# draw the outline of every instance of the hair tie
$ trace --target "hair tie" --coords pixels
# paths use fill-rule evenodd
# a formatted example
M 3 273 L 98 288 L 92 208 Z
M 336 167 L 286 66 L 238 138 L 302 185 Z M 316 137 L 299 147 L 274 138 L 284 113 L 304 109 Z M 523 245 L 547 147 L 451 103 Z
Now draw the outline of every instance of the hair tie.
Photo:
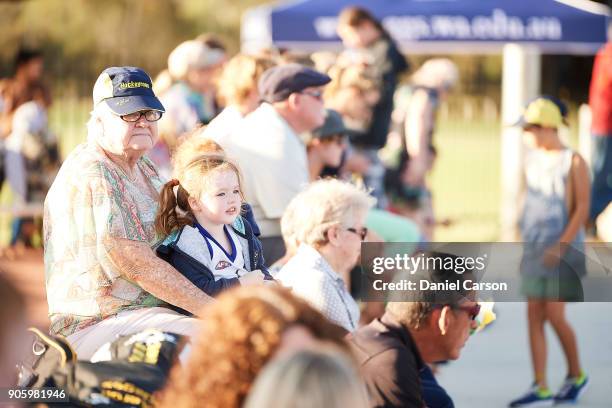
M 178 179 L 174 178 L 169 181 L 169 183 L 172 187 L 180 185 L 180 183 Z

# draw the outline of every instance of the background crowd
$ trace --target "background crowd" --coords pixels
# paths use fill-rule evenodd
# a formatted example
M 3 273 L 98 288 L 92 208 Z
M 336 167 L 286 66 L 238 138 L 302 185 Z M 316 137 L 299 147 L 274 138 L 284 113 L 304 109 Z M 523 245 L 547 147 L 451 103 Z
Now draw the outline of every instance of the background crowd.
M 258 55 L 231 54 L 217 37 L 205 34 L 181 43 L 168 55 L 167 68 L 153 78 L 137 67 L 106 67 L 93 86 L 93 106 L 87 126 L 87 138 L 60 163 L 56 139 L 48 129 L 49 92 L 42 81 L 42 54 L 24 49 L 16 55 L 14 76 L 0 83 L 0 127 L 3 174 L 20 205 L 45 199 L 42 225 L 36 212 L 18 211 L 12 224 L 10 257 L 40 238 L 44 243 L 47 298 L 52 334 L 65 336 L 81 359 L 90 359 L 100 348 L 118 338 L 150 327 L 183 335 L 189 340 L 159 397 L 159 406 L 356 406 L 453 407 L 452 399 L 435 379 L 436 362 L 458 359 L 464 344 L 483 318 L 473 293 L 459 290 L 443 303 L 433 303 L 425 297 L 409 302 L 358 302 L 355 298 L 362 242 L 407 242 L 422 251 L 434 237 L 434 200 L 428 180 L 437 158 L 436 114 L 460 77 L 458 67 L 448 58 L 433 58 L 412 69 L 382 25 L 365 9 L 350 6 L 339 15 L 338 32 L 346 48 L 339 54 L 321 52 L 306 56 L 282 49 L 262 50 Z M 571 263 L 574 273 L 585 261 L 571 251 L 553 252 L 560 243 L 583 245 L 587 222 L 593 233 L 598 215 L 609 210 L 612 191 L 610 182 L 611 86 L 609 43 L 598 56 L 591 90 L 596 158 L 590 175 L 584 159 L 563 144 L 557 132 L 566 123 L 567 109 L 557 98 L 541 97 L 529 103 L 518 123 L 532 152 L 526 162 L 526 211 L 521 223 L 522 240 L 539 249 L 526 252 L 523 272 L 529 301 L 528 322 L 533 361 L 533 386 L 510 406 L 576 401 L 589 380 L 580 364 L 574 332 L 565 317 L 564 302 L 574 300 L 571 287 L 551 295 L 551 278 L 541 270 Z M 562 343 L 568 363 L 568 376 L 557 393 L 550 392 L 546 377 L 544 325 L 550 321 Z M 22 331 L 21 297 L 6 295 L 9 306 L 0 320 L 2 333 Z M 424 271 L 433 279 L 464 279 L 466 275 L 435 269 Z M 11 344 L 2 334 L 1 356 L 17 356 L 23 343 Z M 3 358 L 2 378 L 10 378 L 12 360 Z M 11 293 L 10 283 L 2 281 L 1 289 Z M 608 228 L 602 220 L 597 226 L 605 234 Z M 434 257 L 452 257 L 441 253 L 427 253 Z

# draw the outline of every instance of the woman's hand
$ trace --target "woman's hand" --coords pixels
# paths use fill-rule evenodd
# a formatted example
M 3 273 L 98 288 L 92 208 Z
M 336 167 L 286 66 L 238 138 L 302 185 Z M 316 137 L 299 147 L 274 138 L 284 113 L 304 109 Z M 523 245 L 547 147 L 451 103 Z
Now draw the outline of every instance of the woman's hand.
M 262 271 L 258 269 L 250 272 L 249 272 L 241 277 L 239 279 L 241 285 L 259 285 L 264 283 L 264 280 L 265 276 L 262 272 Z

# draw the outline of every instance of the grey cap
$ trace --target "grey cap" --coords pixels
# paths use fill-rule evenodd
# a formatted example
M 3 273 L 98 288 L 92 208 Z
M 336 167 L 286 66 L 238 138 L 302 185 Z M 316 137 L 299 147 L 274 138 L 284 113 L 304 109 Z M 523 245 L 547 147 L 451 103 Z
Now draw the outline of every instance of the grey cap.
M 333 136 L 339 134 L 344 135 L 348 135 L 351 131 L 345 125 L 343 120 L 341 116 L 337 111 L 330 109 L 326 109 L 326 116 L 324 124 L 320 127 L 316 129 L 311 132 L 312 138 L 324 139 L 324 138 Z
M 327 75 L 299 64 L 292 63 L 273 67 L 265 71 L 259 80 L 258 87 L 261 99 L 266 102 L 278 102 L 287 99 L 293 93 L 299 92 L 310 87 L 317 87 L 325 85 L 331 81 L 331 78 Z

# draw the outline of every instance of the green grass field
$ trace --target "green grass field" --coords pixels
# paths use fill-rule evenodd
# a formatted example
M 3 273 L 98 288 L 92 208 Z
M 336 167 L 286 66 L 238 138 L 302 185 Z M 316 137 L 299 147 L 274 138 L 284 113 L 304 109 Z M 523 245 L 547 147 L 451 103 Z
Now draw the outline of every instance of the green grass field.
M 500 124 L 494 121 L 470 121 L 457 119 L 439 120 L 435 140 L 438 151 L 438 158 L 429 180 L 433 192 L 434 208 L 438 220 L 449 219 L 453 223 L 447 227 L 439 227 L 435 234 L 435 241 L 486 241 L 497 240 L 499 233 L 498 220 L 499 216 L 500 178 L 499 160 L 500 154 Z M 55 102 L 49 116 L 51 129 L 59 136 L 61 151 L 63 158 L 79 143 L 86 139 L 86 123 L 91 105 L 90 98 L 81 100 L 69 99 Z M 0 241 L 5 244 L 8 239 L 8 216 L 4 215 L 0 218 Z M 10 202 L 10 191 L 4 188 L 0 200 L 5 204 Z
M 495 122 L 454 120 L 438 121 L 437 132 L 435 136 L 435 142 L 438 152 L 438 157 L 429 180 L 432 189 L 435 214 L 438 220 L 449 219 L 452 224 L 447 227 L 437 227 L 434 240 L 444 242 L 487 241 L 496 241 L 499 234 L 500 170 L 500 124 Z

